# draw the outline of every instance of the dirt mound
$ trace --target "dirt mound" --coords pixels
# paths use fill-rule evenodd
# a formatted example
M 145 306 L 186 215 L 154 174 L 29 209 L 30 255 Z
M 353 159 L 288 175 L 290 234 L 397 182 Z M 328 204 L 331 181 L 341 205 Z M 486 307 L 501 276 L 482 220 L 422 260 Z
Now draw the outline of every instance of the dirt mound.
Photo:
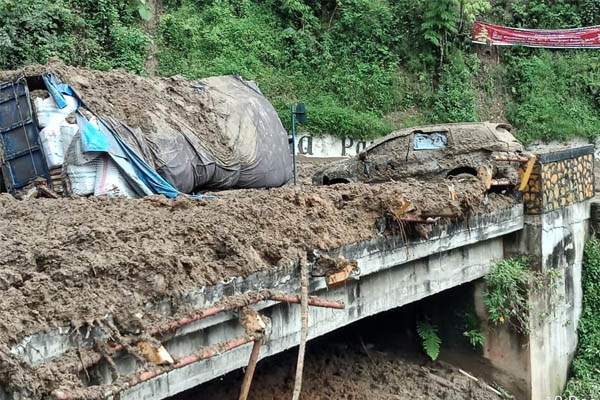
M 112 116 L 134 129 L 139 129 L 146 134 L 168 134 L 177 132 L 199 137 L 201 146 L 211 153 L 225 166 L 234 163 L 235 150 L 220 134 L 218 116 L 214 113 L 206 111 L 212 107 L 199 88 L 200 81 L 191 82 L 180 76 L 166 78 L 142 77 L 128 73 L 121 69 L 109 71 L 97 71 L 68 66 L 53 57 L 47 65 L 27 66 L 20 70 L 0 72 L 0 82 L 25 77 L 33 77 L 48 73 L 55 75 L 74 89 L 88 108 L 99 116 Z
M 309 346 L 304 371 L 301 400 L 406 400 L 413 399 L 494 400 L 502 398 L 494 393 L 480 380 L 476 382 L 460 373 L 457 368 L 442 362 L 431 362 L 424 359 L 405 358 L 391 352 L 371 351 L 366 352 L 357 346 L 349 346 L 344 343 L 329 343 Z M 290 351 L 259 363 L 249 396 L 249 400 L 277 400 L 290 398 L 293 390 L 295 358 L 298 351 Z M 240 383 L 244 374 L 238 371 L 228 375 L 222 380 L 213 381 L 182 395 L 176 396 L 176 400 L 198 398 L 199 393 L 204 400 L 233 400 L 238 398 Z
M 0 306 L 0 343 L 14 343 L 26 334 L 71 322 L 81 322 L 126 310 L 141 308 L 146 302 L 225 280 L 293 262 L 298 251 L 329 250 L 351 243 L 370 239 L 376 235 L 376 223 L 385 217 L 390 208 L 399 207 L 404 198 L 414 201 L 410 215 L 453 207 L 459 219 L 485 210 L 481 189 L 475 185 L 462 185 L 455 201 L 450 201 L 447 193 L 438 187 L 413 181 L 372 186 L 360 185 L 284 188 L 266 191 L 252 190 L 227 192 L 212 200 L 192 200 L 181 196 L 173 201 L 158 196 L 141 200 L 82 198 L 56 200 L 16 201 L 9 195 L 0 195 L 0 287 L 4 292 Z M 493 195 L 486 209 L 507 207 L 513 200 Z
M 98 198 L 46 199 L 18 201 L 8 194 L 0 194 L 0 286 L 3 292 L 0 304 L 0 382 L 7 387 L 24 387 L 43 394 L 59 382 L 78 381 L 63 368 L 68 360 L 32 368 L 10 354 L 8 349 L 29 334 L 64 326 L 92 326 L 112 315 L 115 321 L 129 321 L 133 313 L 141 312 L 149 302 L 171 297 L 175 308 L 170 317 L 150 312 L 145 313 L 140 328 L 143 332 L 190 313 L 179 301 L 187 291 L 278 266 L 293 266 L 300 252 L 311 252 L 315 249 L 328 250 L 376 237 L 384 221 L 398 229 L 402 224 L 390 217 L 390 212 L 400 207 L 404 200 L 411 200 L 413 204 L 406 212 L 408 217 L 454 210 L 456 221 L 480 213 L 506 208 L 515 203 L 511 197 L 490 195 L 486 204 L 479 183 L 460 185 L 455 200 L 450 201 L 446 185 L 407 182 L 376 185 L 341 185 L 325 187 L 300 186 L 266 190 L 223 191 L 217 198 L 195 200 L 181 196 L 172 201 L 160 196 L 136 200 Z M 403 235 L 426 235 L 428 230 L 412 230 L 406 226 Z

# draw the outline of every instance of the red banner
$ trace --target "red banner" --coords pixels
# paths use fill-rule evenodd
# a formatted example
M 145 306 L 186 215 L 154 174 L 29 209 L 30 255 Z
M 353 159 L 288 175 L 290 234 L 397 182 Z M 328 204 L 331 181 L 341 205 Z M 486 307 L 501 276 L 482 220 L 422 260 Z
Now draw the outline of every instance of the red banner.
M 528 47 L 563 48 L 600 48 L 600 26 L 595 26 L 571 29 L 553 30 L 522 29 L 499 26 L 479 21 L 474 23 L 473 30 L 472 41 L 475 43 L 500 46 L 520 45 Z

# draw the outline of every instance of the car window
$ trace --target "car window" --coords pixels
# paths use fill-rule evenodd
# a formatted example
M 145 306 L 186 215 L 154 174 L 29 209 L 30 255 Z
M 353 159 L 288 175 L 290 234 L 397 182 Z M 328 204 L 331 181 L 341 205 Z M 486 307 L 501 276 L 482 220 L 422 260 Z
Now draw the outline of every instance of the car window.
M 429 132 L 415 131 L 413 135 L 413 148 L 415 151 L 424 150 L 432 150 L 445 149 L 448 145 L 447 132 L 442 131 L 438 132 Z

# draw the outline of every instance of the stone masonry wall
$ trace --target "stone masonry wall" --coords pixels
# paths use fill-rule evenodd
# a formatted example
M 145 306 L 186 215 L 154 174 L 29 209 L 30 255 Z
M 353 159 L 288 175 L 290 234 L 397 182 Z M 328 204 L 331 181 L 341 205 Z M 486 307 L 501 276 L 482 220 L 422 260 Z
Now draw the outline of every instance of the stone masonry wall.
M 539 155 L 526 188 L 523 193 L 523 200 L 526 214 L 542 214 L 584 201 L 594 196 L 594 176 L 593 172 L 594 160 L 594 149 L 592 145 L 583 147 Z

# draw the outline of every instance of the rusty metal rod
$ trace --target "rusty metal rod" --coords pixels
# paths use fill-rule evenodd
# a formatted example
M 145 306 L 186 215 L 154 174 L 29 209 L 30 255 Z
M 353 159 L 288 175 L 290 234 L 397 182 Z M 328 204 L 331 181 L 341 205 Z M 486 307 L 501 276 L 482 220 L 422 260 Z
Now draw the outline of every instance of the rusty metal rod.
M 300 304 L 300 296 L 269 292 L 259 292 L 256 297 L 249 300 L 246 305 L 238 304 L 230 304 L 226 306 L 216 307 L 211 307 L 203 310 L 197 315 L 179 320 L 161 327 L 155 328 L 150 331 L 150 335 L 155 336 L 188 325 L 192 323 L 226 311 L 232 311 L 247 305 L 256 304 L 262 301 L 270 300 L 296 304 Z M 345 309 L 345 304 L 341 302 L 327 300 L 316 297 L 309 297 L 309 306 L 337 309 Z M 92 367 L 102 360 L 102 355 L 96 354 L 90 361 L 80 366 L 78 370 L 81 371 Z M 109 349 L 108 354 L 111 355 L 124 349 L 123 344 L 118 344 Z
M 345 304 L 341 302 L 327 300 L 316 297 L 308 297 L 308 306 L 327 308 L 338 309 L 345 309 Z M 297 295 L 273 294 L 267 297 L 270 300 L 281 302 L 297 304 L 301 304 L 301 296 Z
M 227 341 L 202 349 L 188 356 L 181 358 L 174 365 L 162 368 L 157 370 L 144 372 L 124 384 L 117 387 L 113 387 L 110 391 L 111 396 L 115 396 L 124 391 L 156 377 L 175 370 L 180 369 L 196 362 L 211 358 L 215 356 L 226 352 L 251 342 L 259 340 L 259 338 L 251 335 L 245 335 L 240 337 Z M 97 398 L 97 394 L 88 393 L 84 390 L 76 394 L 58 389 L 52 392 L 52 396 L 58 400 L 80 400 L 90 398 Z M 107 396 L 101 397 L 106 398 Z
M 230 304 L 226 306 L 207 308 L 197 315 L 177 321 L 173 323 L 151 330 L 150 333 L 153 336 L 176 329 L 189 324 L 226 311 L 231 311 L 242 307 L 246 305 L 256 304 L 262 301 L 269 300 L 298 304 L 300 304 L 300 298 L 296 295 L 292 295 L 273 293 L 268 293 L 266 294 L 260 293 L 257 297 L 252 299 L 244 305 L 236 304 Z M 309 306 L 339 309 L 344 309 L 345 305 L 340 302 L 321 299 L 317 297 L 309 297 Z
M 514 157 L 500 156 L 495 158 L 495 161 L 515 162 L 523 163 L 527 163 L 529 160 L 529 158 L 521 157 Z
M 431 219 L 426 219 L 418 217 L 403 217 L 405 218 L 400 218 L 400 221 L 404 222 L 413 223 L 430 224 L 434 224 L 438 221 Z
M 255 370 L 257 364 L 261 346 L 263 341 L 259 339 L 255 340 L 254 344 L 249 361 L 245 374 L 239 398 L 239 400 L 246 400 L 249 393 Z

